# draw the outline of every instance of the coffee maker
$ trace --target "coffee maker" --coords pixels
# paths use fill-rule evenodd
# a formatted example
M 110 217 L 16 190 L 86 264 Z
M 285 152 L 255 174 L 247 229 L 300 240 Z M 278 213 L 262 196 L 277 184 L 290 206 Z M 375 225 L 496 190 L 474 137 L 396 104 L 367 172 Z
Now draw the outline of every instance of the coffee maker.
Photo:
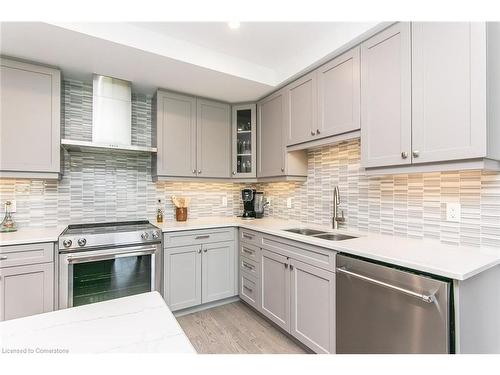
M 255 218 L 256 214 L 255 213 L 255 198 L 256 190 L 254 189 L 244 188 L 246 189 L 242 189 L 241 194 L 244 209 L 243 213 L 242 218 Z

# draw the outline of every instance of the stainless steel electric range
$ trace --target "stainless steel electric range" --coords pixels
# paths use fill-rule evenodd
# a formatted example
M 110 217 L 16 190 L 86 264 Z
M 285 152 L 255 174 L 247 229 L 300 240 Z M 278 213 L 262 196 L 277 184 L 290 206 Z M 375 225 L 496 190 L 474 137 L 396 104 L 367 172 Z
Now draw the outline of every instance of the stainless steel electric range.
M 161 293 L 162 256 L 161 237 L 161 231 L 147 221 L 131 221 L 124 222 L 69 225 L 59 237 L 59 308 L 71 307 L 103 301 L 156 290 Z

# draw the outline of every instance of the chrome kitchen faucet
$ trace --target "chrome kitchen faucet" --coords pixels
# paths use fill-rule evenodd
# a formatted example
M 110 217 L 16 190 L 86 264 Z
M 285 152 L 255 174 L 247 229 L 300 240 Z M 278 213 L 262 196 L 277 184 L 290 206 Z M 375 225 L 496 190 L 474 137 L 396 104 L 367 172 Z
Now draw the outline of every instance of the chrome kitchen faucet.
M 338 186 L 335 186 L 333 193 L 333 209 L 332 228 L 334 229 L 338 229 L 339 223 L 344 223 L 345 221 L 344 212 L 345 211 L 341 210 L 341 215 L 339 218 L 339 213 L 340 195 Z

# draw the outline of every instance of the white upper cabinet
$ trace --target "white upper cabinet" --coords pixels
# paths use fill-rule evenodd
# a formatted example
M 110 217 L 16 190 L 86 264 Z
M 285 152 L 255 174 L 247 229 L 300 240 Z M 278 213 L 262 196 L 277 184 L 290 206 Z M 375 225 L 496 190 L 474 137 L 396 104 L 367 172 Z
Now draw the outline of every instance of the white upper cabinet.
M 317 124 L 317 79 L 316 72 L 314 71 L 293 82 L 285 88 L 286 92 L 286 97 L 288 101 L 287 106 L 287 119 L 286 123 L 287 145 L 292 145 L 308 141 L 316 134 Z
M 500 170 L 500 138 L 493 135 L 500 134 L 500 124 L 493 120 L 499 113 L 496 91 L 500 86 L 498 77 L 499 65 L 487 63 L 487 59 L 493 62 L 500 53 L 500 44 L 493 42 L 500 40 L 500 29 L 493 24 L 482 23 L 418 22 L 411 24 L 411 44 L 410 39 L 410 25 L 406 23 L 395 24 L 362 44 L 361 49 L 361 140 L 362 164 L 369 174 L 399 173 L 470 169 L 489 169 Z
M 486 33 L 485 23 L 467 23 L 463 22 L 453 23 L 420 22 L 412 24 L 412 98 L 413 102 L 412 121 L 412 163 L 424 163 L 482 157 L 486 155 Z
M 41 178 L 58 178 L 60 171 L 60 121 L 61 113 L 60 108 L 61 86 L 60 70 L 1 58 L 0 87 L 0 177 Z
M 232 106 L 232 176 L 236 178 L 255 178 L 257 169 L 256 160 L 257 149 L 256 144 L 256 104 L 244 104 Z
M 197 171 L 198 177 L 229 178 L 231 174 L 230 172 L 231 156 L 231 125 L 230 120 L 231 112 L 228 104 L 201 99 L 197 99 Z
M 159 90 L 156 95 L 155 138 L 158 151 L 155 157 L 156 165 L 156 177 L 177 178 L 230 178 L 231 150 L 231 137 L 230 106 L 227 104 Z
M 409 23 L 397 23 L 361 44 L 361 162 L 364 167 L 375 167 L 399 165 L 407 165 L 411 163 L 411 68 L 410 27 Z
M 258 151 L 258 177 L 262 177 L 281 176 L 285 174 L 284 156 L 283 151 L 284 147 L 283 142 L 283 131 L 285 112 L 285 100 L 284 90 L 280 90 L 261 101 L 258 105 L 258 142 L 259 146 Z
M 162 176 L 171 176 L 196 177 L 196 99 L 192 97 L 163 91 L 158 91 L 156 98 L 156 139 L 158 151 L 156 157 L 157 175 Z
M 317 138 L 336 135 L 360 129 L 360 48 L 356 47 L 317 69 L 318 101 L 318 123 L 316 131 Z

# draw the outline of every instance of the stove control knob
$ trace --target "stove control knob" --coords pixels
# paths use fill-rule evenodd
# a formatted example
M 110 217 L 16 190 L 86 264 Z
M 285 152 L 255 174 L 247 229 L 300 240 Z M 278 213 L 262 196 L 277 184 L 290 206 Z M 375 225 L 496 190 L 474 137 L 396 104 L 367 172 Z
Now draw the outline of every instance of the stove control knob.
M 152 238 L 154 239 L 158 239 L 159 237 L 159 233 L 158 231 L 154 231 L 152 234 Z
M 85 238 L 82 238 L 78 239 L 78 244 L 81 248 L 82 247 L 86 245 L 86 240 Z
M 141 235 L 141 237 L 143 240 L 147 240 L 149 238 L 149 234 L 147 232 L 143 232 Z
M 63 243 L 64 247 L 71 247 L 72 243 L 72 240 L 68 239 L 64 240 Z

